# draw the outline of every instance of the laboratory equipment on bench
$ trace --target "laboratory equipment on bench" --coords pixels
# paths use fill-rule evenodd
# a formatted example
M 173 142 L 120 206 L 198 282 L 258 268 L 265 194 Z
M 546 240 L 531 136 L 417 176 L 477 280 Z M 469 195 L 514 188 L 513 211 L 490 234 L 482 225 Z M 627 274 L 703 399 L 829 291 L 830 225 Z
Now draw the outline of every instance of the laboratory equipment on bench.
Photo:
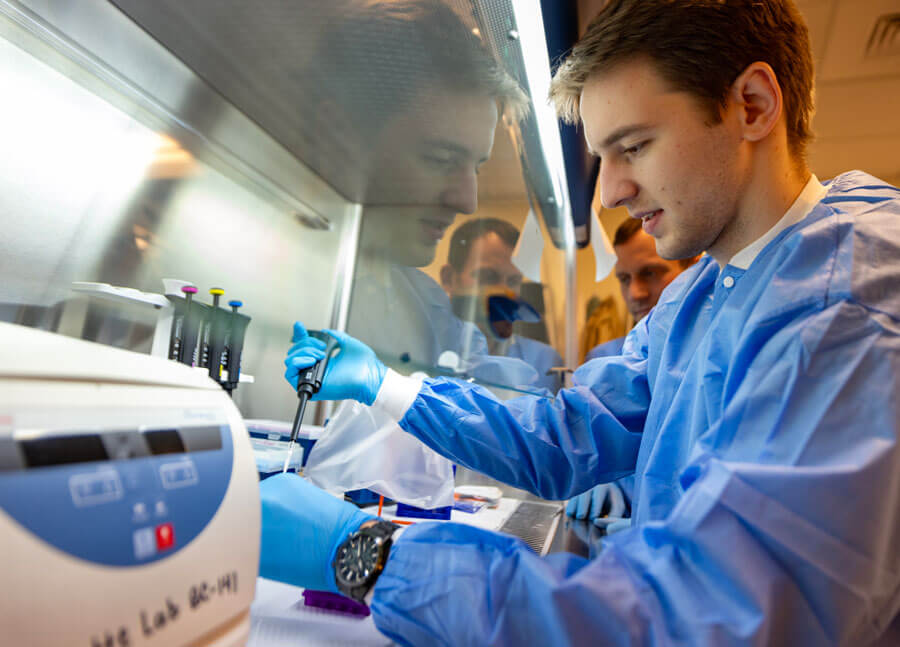
M 237 310 L 244 304 L 236 300 L 228 301 L 232 311 L 219 307 L 219 299 L 225 292 L 220 288 L 213 288 L 209 291 L 213 298 L 213 304 L 204 304 L 193 298 L 198 289 L 189 282 L 176 279 L 163 279 L 165 295 L 142 292 L 136 289 L 91 282 L 73 282 L 72 289 L 92 296 L 122 303 L 141 303 L 156 308 L 157 315 L 151 355 L 166 358 L 191 366 L 204 369 L 208 375 L 231 395 L 240 382 L 254 382 L 253 376 L 241 373 L 241 363 L 244 340 L 251 318 Z
M 221 325 L 218 321 L 222 312 L 219 307 L 219 299 L 224 294 L 224 290 L 220 288 L 212 288 L 208 291 L 213 298 L 213 304 L 208 310 L 201 331 L 198 358 L 198 366 L 208 369 L 209 375 L 218 382 L 220 362 L 215 362 L 215 368 L 211 367 L 210 358 L 214 356 L 220 359 L 224 345 L 224 334 L 213 334 L 213 328 Z M 220 343 L 221 347 L 213 348 L 214 338 Z
M 246 419 L 245 423 L 254 452 L 257 469 L 261 480 L 273 475 L 283 472 L 283 466 L 288 450 L 292 427 L 291 422 L 261 419 Z M 311 449 L 323 432 L 322 426 L 302 424 L 295 439 L 296 443 L 295 447 L 303 451 L 294 451 L 291 456 L 288 471 L 300 472 L 305 465 Z
M 244 304 L 237 300 L 232 300 L 228 303 L 232 310 L 228 322 L 228 331 L 225 343 L 225 351 L 223 357 L 222 364 L 225 371 L 223 375 L 224 380 L 220 383 L 230 395 L 239 383 L 241 359 L 245 334 L 251 318 L 237 311 Z
M 184 285 L 180 289 L 184 296 L 180 298 L 169 297 L 174 307 L 168 359 L 191 366 L 195 364 L 196 348 L 202 323 L 207 316 L 200 309 L 206 309 L 204 305 L 193 303 L 192 296 L 198 292 L 197 287 L 190 285 Z
M 298 406 L 292 426 L 287 454 L 282 471 L 287 473 L 294 447 L 301 425 L 306 406 L 310 398 L 318 392 L 322 384 L 330 357 L 338 348 L 338 341 L 330 335 L 321 331 L 309 331 L 309 336 L 317 338 L 326 343 L 325 351 L 325 357 L 307 368 L 300 370 L 297 383 Z
M 11 324 L 0 323 L 0 570 L 3 574 L 0 613 L 3 644 L 39 647 L 65 645 L 132 647 L 178 645 L 229 647 L 247 644 L 259 557 L 260 509 L 257 474 L 245 425 L 230 398 L 205 375 L 174 362 Z

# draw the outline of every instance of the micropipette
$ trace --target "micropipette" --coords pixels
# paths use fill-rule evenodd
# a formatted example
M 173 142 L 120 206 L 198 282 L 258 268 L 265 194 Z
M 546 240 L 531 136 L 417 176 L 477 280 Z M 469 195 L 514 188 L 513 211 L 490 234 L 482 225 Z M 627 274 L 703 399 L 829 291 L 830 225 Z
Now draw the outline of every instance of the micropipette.
M 223 385 L 228 393 L 232 394 L 239 384 L 241 358 L 246 330 L 251 320 L 248 316 L 238 313 L 238 309 L 244 304 L 238 300 L 232 300 L 227 303 L 233 309 L 230 318 L 225 351 L 223 355 L 223 367 L 228 373 L 228 379 Z
M 307 402 L 321 387 L 330 357 L 338 347 L 338 341 L 332 336 L 320 331 L 310 331 L 309 335 L 326 342 L 325 357 L 309 367 L 300 370 L 297 385 L 297 393 L 299 400 L 298 406 L 292 426 L 288 450 L 284 465 L 283 472 L 288 470 L 294 447 L 301 425 Z
M 217 326 L 216 318 L 220 316 L 219 305 L 220 298 L 224 293 L 224 289 L 213 287 L 209 291 L 213 298 L 213 303 L 207 314 L 200 337 L 200 350 L 198 360 L 198 366 L 205 368 L 210 368 L 211 345 L 213 342 L 213 336 L 214 330 Z M 219 350 L 215 363 L 214 369 L 209 370 L 209 374 L 215 381 L 219 382 L 219 377 L 220 369 L 218 356 L 222 354 Z

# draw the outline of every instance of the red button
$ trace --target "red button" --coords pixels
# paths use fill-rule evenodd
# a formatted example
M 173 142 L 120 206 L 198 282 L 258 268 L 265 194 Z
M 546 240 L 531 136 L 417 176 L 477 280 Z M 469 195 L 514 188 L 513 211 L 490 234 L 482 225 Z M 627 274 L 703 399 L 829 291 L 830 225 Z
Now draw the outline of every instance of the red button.
M 157 550 L 161 551 L 171 548 L 174 544 L 174 529 L 172 523 L 167 523 L 156 526 L 155 531 Z

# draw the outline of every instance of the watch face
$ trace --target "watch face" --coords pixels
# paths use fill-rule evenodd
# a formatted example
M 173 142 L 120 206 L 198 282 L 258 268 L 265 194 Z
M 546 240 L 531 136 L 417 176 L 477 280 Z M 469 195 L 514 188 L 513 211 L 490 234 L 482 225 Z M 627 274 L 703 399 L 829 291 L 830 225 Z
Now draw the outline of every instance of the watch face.
M 338 578 L 350 586 L 364 584 L 372 574 L 377 563 L 379 550 L 379 544 L 374 536 L 366 535 L 361 535 L 352 538 L 352 540 L 342 545 L 338 551 L 336 562 L 336 570 Z

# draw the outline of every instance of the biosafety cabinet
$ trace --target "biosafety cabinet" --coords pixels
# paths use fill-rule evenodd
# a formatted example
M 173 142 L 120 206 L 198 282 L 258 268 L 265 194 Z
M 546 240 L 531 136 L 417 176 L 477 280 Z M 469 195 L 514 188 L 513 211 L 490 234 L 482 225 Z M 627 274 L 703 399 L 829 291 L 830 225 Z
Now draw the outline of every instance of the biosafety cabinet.
M 292 322 L 344 328 L 377 348 L 380 327 L 411 343 L 380 347 L 386 362 L 404 371 L 438 372 L 437 352 L 418 353 L 435 335 L 434 314 L 422 321 L 391 305 L 389 290 L 379 283 L 375 298 L 365 299 L 366 278 L 380 273 L 363 262 L 365 254 L 416 269 L 414 298 L 430 306 L 439 290 L 453 231 L 466 220 L 492 218 L 507 221 L 518 231 L 537 231 L 532 271 L 521 280 L 521 296 L 538 312 L 538 321 L 515 321 L 515 333 L 553 348 L 561 367 L 575 363 L 574 253 L 589 237 L 586 225 L 573 226 L 573 213 L 585 214 L 593 181 L 579 179 L 562 147 L 559 126 L 545 100 L 550 64 L 538 0 L 421 0 L 418 5 L 441 7 L 471 35 L 525 97 L 519 116 L 499 115 L 484 136 L 465 132 L 478 175 L 458 181 L 478 189 L 471 199 L 447 200 L 450 189 L 426 186 L 435 176 L 455 174 L 453 149 L 417 150 L 413 160 L 399 137 L 375 154 L 383 114 L 403 110 L 408 120 L 397 132 L 454 139 L 438 127 L 449 120 L 435 108 L 454 114 L 452 72 L 445 92 L 427 96 L 418 88 L 433 75 L 423 63 L 431 37 L 416 3 L 359 0 L 280 2 L 190 2 L 2 0 L 0 4 L 0 71 L 4 80 L 0 133 L 4 142 L 0 165 L 0 319 L 145 353 L 151 349 L 155 316 L 153 308 L 73 292 L 73 282 L 97 282 L 159 295 L 164 277 L 192 282 L 207 302 L 209 288 L 220 287 L 252 317 L 244 351 L 244 367 L 257 382 L 236 392 L 234 400 L 245 417 L 289 419 L 292 406 L 279 369 Z M 410 222 L 437 239 L 428 254 L 409 259 L 369 242 L 385 237 L 401 244 L 412 236 Z M 379 321 L 366 307 L 379 301 L 396 321 Z M 384 279 L 397 293 L 409 275 Z M 456 64 L 452 42 L 439 54 Z M 576 196 L 569 187 L 589 187 Z
M 551 67 L 539 0 L 274 1 L 0 0 L 0 418 L 0 560 L 4 570 L 0 633 L 13 644 L 241 644 L 258 556 L 259 504 L 243 418 L 290 420 L 297 400 L 281 375 L 293 321 L 348 330 L 374 347 L 385 363 L 403 372 L 460 375 L 509 394 L 544 389 L 535 382 L 576 363 L 574 253 L 590 239 L 584 188 L 593 185 L 583 156 L 576 165 L 545 99 Z M 166 300 L 164 278 L 197 286 L 197 299 L 209 304 L 211 288 L 239 301 L 250 320 L 241 369 L 251 378 L 229 396 L 216 383 L 192 368 L 151 356 Z M 499 287 L 480 277 L 470 295 L 445 293 L 456 229 L 473 220 L 504 221 L 516 234 L 516 281 Z M 514 337 L 538 344 L 549 359 L 542 367 L 488 375 L 470 373 L 473 351 L 504 354 Z M 506 336 L 492 337 L 484 296 L 496 293 L 528 306 L 529 317 L 506 315 Z M 471 77 L 491 91 L 466 92 Z

